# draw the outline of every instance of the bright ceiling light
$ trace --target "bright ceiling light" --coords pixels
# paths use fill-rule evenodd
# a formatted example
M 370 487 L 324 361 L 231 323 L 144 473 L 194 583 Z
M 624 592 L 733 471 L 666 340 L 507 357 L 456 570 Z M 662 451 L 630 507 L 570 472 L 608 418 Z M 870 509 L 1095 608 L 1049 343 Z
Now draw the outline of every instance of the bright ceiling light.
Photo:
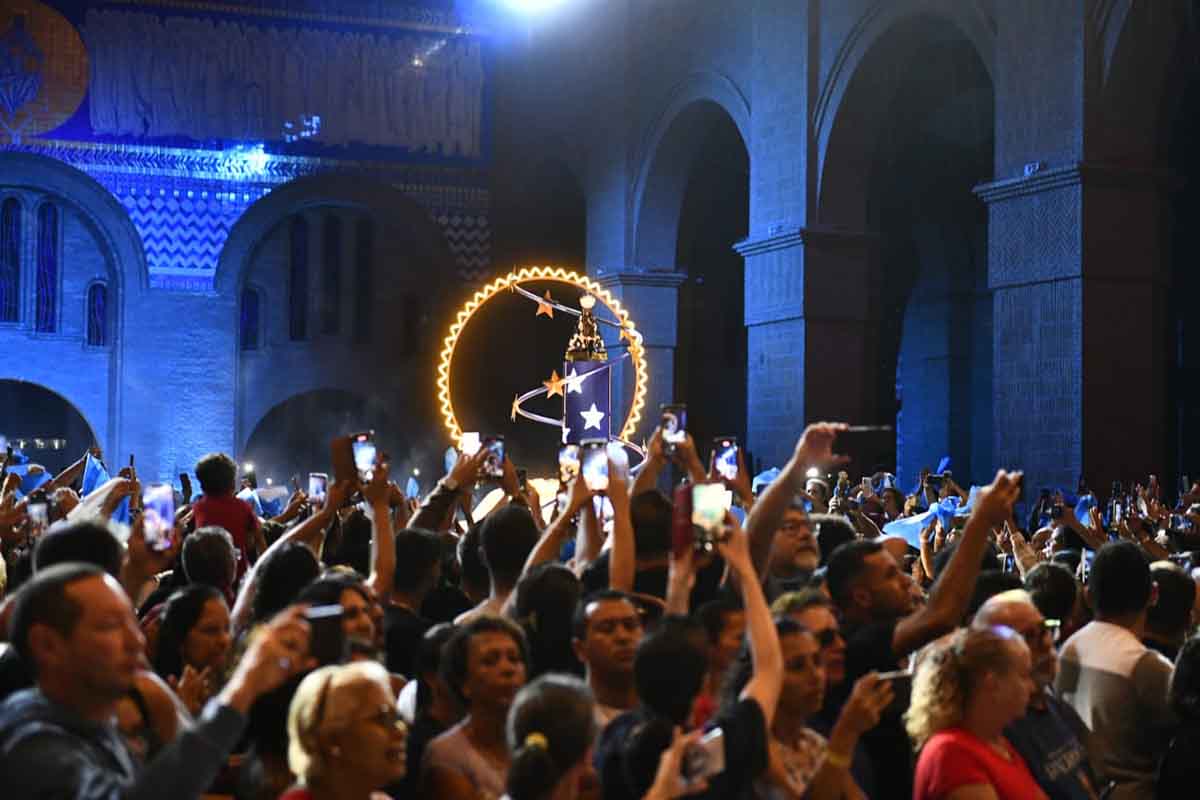
M 501 0 L 502 4 L 514 11 L 525 14 L 537 14 L 545 12 L 561 4 L 564 0 Z

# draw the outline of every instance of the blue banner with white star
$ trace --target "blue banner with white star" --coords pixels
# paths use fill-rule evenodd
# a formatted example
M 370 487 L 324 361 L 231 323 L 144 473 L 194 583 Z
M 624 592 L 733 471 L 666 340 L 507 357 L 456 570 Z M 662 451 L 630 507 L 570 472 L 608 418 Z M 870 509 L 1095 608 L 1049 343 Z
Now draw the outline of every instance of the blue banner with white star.
M 599 438 L 610 439 L 610 393 L 611 371 L 608 361 L 591 361 L 564 362 L 565 407 L 562 443 L 577 444 L 586 439 Z

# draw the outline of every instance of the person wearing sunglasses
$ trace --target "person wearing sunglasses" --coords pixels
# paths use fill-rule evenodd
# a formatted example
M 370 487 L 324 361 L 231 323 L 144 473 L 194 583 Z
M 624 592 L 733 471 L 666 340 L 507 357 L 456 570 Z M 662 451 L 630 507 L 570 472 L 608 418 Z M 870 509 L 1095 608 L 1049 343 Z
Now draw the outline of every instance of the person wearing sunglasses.
M 288 764 L 298 783 L 281 796 L 279 800 L 363 800 L 382 796 L 375 790 L 403 779 L 406 771 L 406 728 L 399 715 L 386 668 L 376 662 L 363 661 L 323 667 L 308 674 L 296 690 L 288 712 Z
M 1020 634 L 1029 649 L 1032 665 L 1032 676 L 1036 689 L 1030 699 L 1025 715 L 1009 724 L 1004 733 L 1007 740 L 1024 760 L 1041 788 L 1053 800 L 1093 800 L 1101 793 L 1087 753 L 1088 729 L 1074 709 L 1058 697 L 1053 687 L 1058 670 L 1058 657 L 1053 644 L 1060 621 L 1044 618 L 1027 591 L 1018 588 L 990 597 L 975 614 L 972 626 L 982 628 L 1004 626 Z

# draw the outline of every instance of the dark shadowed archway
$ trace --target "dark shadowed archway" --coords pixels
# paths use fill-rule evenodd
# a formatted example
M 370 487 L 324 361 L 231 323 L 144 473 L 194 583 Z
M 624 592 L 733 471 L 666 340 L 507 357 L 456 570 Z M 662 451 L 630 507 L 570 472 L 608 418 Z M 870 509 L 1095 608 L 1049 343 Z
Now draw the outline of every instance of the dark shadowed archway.
M 52 474 L 57 473 L 75 461 L 90 447 L 103 444 L 97 438 L 96 432 L 77 407 L 63 396 L 39 384 L 16 380 L 0 379 L 0 409 L 4 410 L 3 420 L 0 424 L 0 436 L 5 437 L 10 445 L 20 448 L 32 463 L 41 464 Z M 125 463 L 115 454 L 109 457 L 109 463 Z M 51 440 L 63 440 L 61 449 L 50 445 Z M 18 443 L 22 440 L 26 441 L 23 447 Z

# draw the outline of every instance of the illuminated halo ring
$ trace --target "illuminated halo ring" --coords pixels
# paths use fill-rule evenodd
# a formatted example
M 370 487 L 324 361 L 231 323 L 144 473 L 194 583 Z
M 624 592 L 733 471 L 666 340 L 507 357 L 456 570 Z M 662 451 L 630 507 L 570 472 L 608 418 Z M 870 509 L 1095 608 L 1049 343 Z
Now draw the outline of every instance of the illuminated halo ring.
M 501 291 L 514 290 L 524 283 L 535 282 L 554 282 L 570 285 L 596 297 L 616 317 L 623 336 L 629 342 L 628 353 L 635 370 L 634 390 L 628 413 L 617 438 L 629 441 L 641 419 L 647 389 L 648 377 L 642 336 L 620 302 L 605 288 L 589 277 L 561 268 L 538 266 L 521 268 L 496 279 L 473 294 L 457 313 L 455 321 L 444 338 L 437 371 L 437 388 L 441 415 L 452 442 L 457 443 L 463 433 L 452 406 L 450 387 L 450 367 L 460 335 L 474 314 Z

